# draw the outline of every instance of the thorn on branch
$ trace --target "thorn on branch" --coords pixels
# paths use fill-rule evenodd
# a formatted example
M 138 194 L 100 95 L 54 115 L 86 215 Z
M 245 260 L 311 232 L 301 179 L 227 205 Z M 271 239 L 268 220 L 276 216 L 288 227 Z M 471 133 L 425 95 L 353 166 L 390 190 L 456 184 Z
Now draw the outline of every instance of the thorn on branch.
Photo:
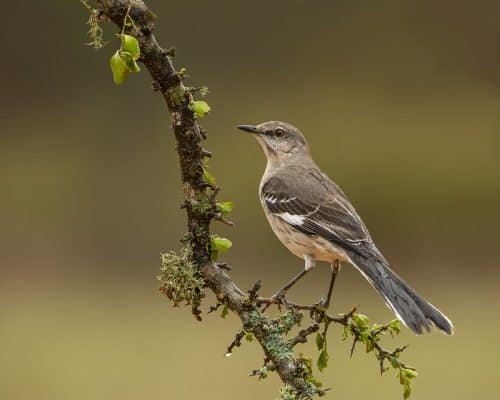
M 155 80 L 156 81 L 153 81 L 151 85 L 153 90 L 153 91 L 158 92 L 162 92 L 162 88 L 160 82 L 159 82 Z
M 145 25 L 147 26 L 142 26 L 140 30 L 143 35 L 145 36 L 149 36 L 153 31 L 153 27 L 150 25 Z
M 344 321 L 346 322 L 350 319 L 351 319 L 353 315 L 354 315 L 357 310 L 357 306 L 353 306 L 353 307 L 350 312 L 349 312 L 343 316 Z
M 196 87 L 190 87 L 185 89 L 192 95 L 199 95 L 202 97 L 204 97 L 208 95 L 209 91 L 208 87 L 204 86 L 200 86 Z
M 355 347 L 358 341 L 358 339 L 359 338 L 355 337 L 352 344 L 350 351 L 350 357 L 352 358 L 353 355 L 355 350 Z
M 199 305 L 193 303 L 192 306 L 192 313 L 196 320 L 200 322 L 202 321 L 201 314 L 202 314 L 202 310 L 200 309 Z
M 221 189 L 217 186 L 211 185 L 207 187 L 210 187 L 213 191 L 209 198 L 211 202 L 214 202 Z
M 222 269 L 227 271 L 231 271 L 232 267 L 230 266 L 226 263 L 222 262 L 223 263 L 219 263 L 215 264 L 218 265 L 216 266 Z
M 226 225 L 233 227 L 234 225 L 234 223 L 230 220 L 225 218 L 222 214 L 218 213 L 215 213 L 213 216 L 215 220 L 216 220 Z
M 212 191 L 221 190 L 218 188 L 219 187 L 215 185 L 205 181 L 204 181 L 199 184 L 199 185 L 201 189 L 205 189 L 208 188 L 214 190 Z M 212 194 L 211 198 L 213 196 Z
M 209 314 L 217 311 L 222 305 L 223 304 L 219 302 L 214 305 L 210 306 L 210 307 L 207 312 L 207 314 Z
M 176 77 L 179 83 L 181 83 L 184 79 L 188 77 L 187 70 L 187 69 L 183 67 L 184 68 L 180 68 L 176 73 Z M 187 95 L 190 93 L 186 92 L 186 96 Z
M 337 316 L 325 315 L 325 318 L 332 322 L 339 323 L 343 325 L 348 325 L 349 320 L 350 320 L 357 310 L 357 306 L 353 306 L 353 308 L 348 313 L 342 314 L 339 316 Z
M 230 357 L 232 354 L 234 348 L 236 347 L 240 347 L 242 338 L 245 336 L 245 332 L 244 330 L 240 330 L 235 336 L 234 340 L 229 345 L 225 354 L 226 357 Z
M 299 331 L 298 333 L 290 342 L 291 347 L 293 347 L 300 343 L 306 343 L 307 341 L 307 337 L 312 334 L 318 331 L 320 327 L 316 322 L 313 322 L 310 326 L 304 329 Z
M 174 57 L 176 56 L 176 47 L 173 46 L 163 50 L 163 54 L 167 56 Z
M 249 299 L 251 303 L 254 303 L 257 299 L 258 292 L 261 288 L 261 280 L 257 280 L 259 281 L 255 282 L 251 289 L 250 288 L 248 292 L 249 296 Z
M 205 149 L 202 149 L 202 156 L 205 157 L 211 158 L 212 157 L 212 153 L 209 151 Z

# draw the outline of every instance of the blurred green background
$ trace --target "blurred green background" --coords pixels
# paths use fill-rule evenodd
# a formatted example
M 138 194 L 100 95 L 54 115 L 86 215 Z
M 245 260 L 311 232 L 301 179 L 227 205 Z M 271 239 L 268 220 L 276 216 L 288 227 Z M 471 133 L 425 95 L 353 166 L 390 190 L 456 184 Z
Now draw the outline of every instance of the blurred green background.
M 210 165 L 223 189 L 220 200 L 234 200 L 235 229 L 214 225 L 214 230 L 233 239 L 234 247 L 225 259 L 234 266 L 232 277 L 244 289 L 260 278 L 268 295 L 302 268 L 302 262 L 288 253 L 275 239 L 261 211 L 256 192 L 265 160 L 253 140 L 235 130 L 234 125 L 276 119 L 291 121 L 305 132 L 318 163 L 345 189 L 391 264 L 424 295 L 446 312 L 455 323 L 457 333 L 451 338 L 436 333 L 416 338 L 406 331 L 389 345 L 411 344 L 405 358 L 421 371 L 414 388 L 414 399 L 463 399 L 496 397 L 500 375 L 495 362 L 500 355 L 498 334 L 500 222 L 500 54 L 498 50 L 500 2 L 494 1 L 327 1 L 177 2 L 153 0 L 147 2 L 158 15 L 157 35 L 163 46 L 177 45 L 176 65 L 187 67 L 193 85 L 208 85 L 213 113 L 203 122 L 209 133 L 207 147 L 215 153 Z M 166 110 L 160 96 L 152 92 L 147 72 L 135 75 L 120 88 L 113 85 L 107 61 L 118 44 L 113 26 L 106 27 L 105 37 L 110 43 L 99 52 L 85 46 L 88 14 L 78 1 L 59 0 L 50 2 L 11 2 L 0 26 L 4 59 L 1 66 L 0 206 L 0 344 L 0 398 L 49 400 L 174 398 L 241 399 L 276 398 L 279 382 L 274 378 L 258 383 L 247 375 L 263 361 L 257 344 L 246 344 L 229 358 L 222 357 L 239 325 L 234 315 L 223 320 L 213 313 L 197 323 L 186 309 L 175 309 L 156 292 L 160 252 L 178 248 L 184 228 L 176 153 Z M 320 379 L 333 388 L 327 398 L 401 398 L 401 390 L 392 372 L 380 378 L 375 360 L 360 351 L 351 359 L 337 329 L 330 335 L 331 363 Z M 354 303 L 380 323 L 393 317 L 367 283 L 350 267 L 344 266 L 335 294 L 336 311 L 345 311 Z M 321 265 L 290 293 L 293 299 L 313 303 L 327 289 L 328 269 Z M 309 344 L 300 351 L 317 354 Z

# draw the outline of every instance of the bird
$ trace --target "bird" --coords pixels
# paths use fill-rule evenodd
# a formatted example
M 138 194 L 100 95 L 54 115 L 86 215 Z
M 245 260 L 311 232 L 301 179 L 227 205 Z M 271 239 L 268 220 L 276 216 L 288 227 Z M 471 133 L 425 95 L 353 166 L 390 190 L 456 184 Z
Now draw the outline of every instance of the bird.
M 354 266 L 379 293 L 389 308 L 404 325 L 418 335 L 430 331 L 432 325 L 447 334 L 453 334 L 453 325 L 449 318 L 421 296 L 391 269 L 388 262 L 376 246 L 366 226 L 340 187 L 335 183 L 320 169 L 312 158 L 309 146 L 302 132 L 297 128 L 289 123 L 278 121 L 270 121 L 255 125 L 238 125 L 237 128 L 253 135 L 262 149 L 267 159 L 267 164 L 259 186 L 259 196 L 264 212 L 273 231 L 282 244 L 292 253 L 304 261 L 304 269 L 273 296 L 273 299 L 284 299 L 286 292 L 319 262 L 330 262 L 332 273 L 328 295 L 322 305 L 328 308 L 335 279 L 342 263 L 348 263 Z

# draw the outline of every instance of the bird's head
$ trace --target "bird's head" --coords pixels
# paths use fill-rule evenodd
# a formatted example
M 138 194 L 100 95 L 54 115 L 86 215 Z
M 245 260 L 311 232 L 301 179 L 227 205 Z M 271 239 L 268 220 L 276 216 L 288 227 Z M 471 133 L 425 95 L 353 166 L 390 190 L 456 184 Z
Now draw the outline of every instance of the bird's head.
M 253 134 L 259 144 L 262 148 L 269 162 L 277 165 L 281 165 L 287 161 L 297 156 L 304 154 L 309 154 L 309 148 L 306 139 L 300 130 L 289 123 L 278 121 L 269 121 L 256 125 L 239 125 L 237 128 L 249 133 Z

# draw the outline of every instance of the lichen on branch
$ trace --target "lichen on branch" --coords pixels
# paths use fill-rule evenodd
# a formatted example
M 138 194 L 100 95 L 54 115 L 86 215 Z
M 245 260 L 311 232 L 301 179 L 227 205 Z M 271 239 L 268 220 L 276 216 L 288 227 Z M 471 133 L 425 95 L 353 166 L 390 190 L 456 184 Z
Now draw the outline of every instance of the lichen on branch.
M 185 246 L 179 255 L 172 251 L 166 253 L 161 255 L 161 262 L 160 273 L 157 278 L 161 283 L 159 291 L 167 297 L 172 302 L 175 307 L 182 305 L 191 305 L 194 314 L 199 320 L 201 312 L 200 308 L 202 299 L 205 295 L 204 290 L 205 283 L 198 268 L 193 264 L 191 248 Z

